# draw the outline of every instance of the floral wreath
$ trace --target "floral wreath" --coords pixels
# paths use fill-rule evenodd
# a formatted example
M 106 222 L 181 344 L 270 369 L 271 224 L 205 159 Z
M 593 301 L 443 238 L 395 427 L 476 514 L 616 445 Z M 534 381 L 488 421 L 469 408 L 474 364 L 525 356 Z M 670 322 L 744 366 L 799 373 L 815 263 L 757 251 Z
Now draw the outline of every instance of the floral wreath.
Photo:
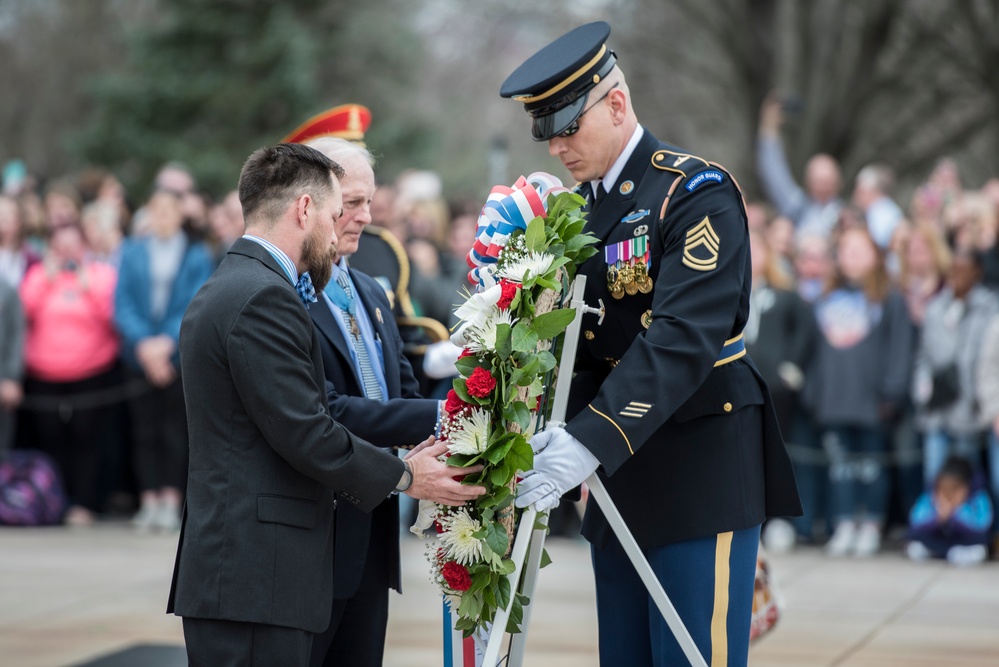
M 461 321 L 450 340 L 463 349 L 456 363 L 459 374 L 448 394 L 438 436 L 448 445 L 447 464 L 458 468 L 481 464 L 485 469 L 464 479 L 467 483 L 485 486 L 486 494 L 458 508 L 421 501 L 420 516 L 412 530 L 420 536 L 433 525 L 436 535 L 425 549 L 433 580 L 457 615 L 455 628 L 468 637 L 490 626 L 498 608 L 505 608 L 515 596 L 506 632 L 520 632 L 525 598 L 508 579 L 516 565 L 508 558 L 519 512 L 513 504 L 518 473 L 533 469 L 533 453 L 528 438 L 547 416 L 546 396 L 558 362 L 555 342 L 576 316 L 572 308 L 558 308 L 579 264 L 596 253 L 594 235 L 584 233 L 583 198 L 567 189 L 552 175 L 540 172 L 519 178 L 512 187 L 494 186 L 480 214 L 475 243 L 468 255 L 469 281 L 477 287 L 455 311 Z M 545 553 L 541 566 L 550 562 Z

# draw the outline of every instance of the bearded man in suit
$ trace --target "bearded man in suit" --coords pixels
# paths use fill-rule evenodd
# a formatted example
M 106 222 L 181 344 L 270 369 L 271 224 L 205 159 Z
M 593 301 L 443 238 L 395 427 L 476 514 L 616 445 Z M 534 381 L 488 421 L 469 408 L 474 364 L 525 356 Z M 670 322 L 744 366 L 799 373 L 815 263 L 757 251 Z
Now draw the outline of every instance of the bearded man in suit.
M 429 437 L 404 460 L 357 437 L 330 417 L 319 338 L 307 311 L 329 279 L 336 254 L 335 224 L 342 214 L 341 167 L 311 147 L 282 143 L 251 154 L 240 174 L 239 193 L 247 229 L 191 303 L 180 328 L 181 363 L 190 433 L 188 492 L 168 610 L 182 617 L 191 667 L 257 664 L 308 665 L 313 636 L 329 626 L 333 593 L 334 512 L 338 504 L 349 504 L 370 512 L 394 491 L 454 505 L 476 497 L 485 490 L 452 480 L 453 470 L 436 459 L 447 450 Z

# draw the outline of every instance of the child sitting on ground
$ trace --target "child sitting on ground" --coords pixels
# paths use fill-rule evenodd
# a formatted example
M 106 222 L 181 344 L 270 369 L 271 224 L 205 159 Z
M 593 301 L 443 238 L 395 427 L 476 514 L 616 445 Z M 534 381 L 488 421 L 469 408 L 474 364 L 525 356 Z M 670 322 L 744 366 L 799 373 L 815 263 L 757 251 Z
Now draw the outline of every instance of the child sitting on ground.
M 909 542 L 905 553 L 913 560 L 924 560 L 930 558 L 944 558 L 954 565 L 973 565 L 983 562 L 988 556 L 987 548 L 993 517 L 992 503 L 987 493 L 976 480 L 976 476 L 970 463 L 962 457 L 952 455 L 944 464 L 935 479 L 933 489 L 922 494 L 917 500 L 910 513 Z

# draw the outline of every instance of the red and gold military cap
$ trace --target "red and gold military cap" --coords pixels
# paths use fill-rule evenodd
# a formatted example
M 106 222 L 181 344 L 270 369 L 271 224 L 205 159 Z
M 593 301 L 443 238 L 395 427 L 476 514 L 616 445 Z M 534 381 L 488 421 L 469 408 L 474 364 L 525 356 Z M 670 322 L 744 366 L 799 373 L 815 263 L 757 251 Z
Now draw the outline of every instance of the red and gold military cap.
M 363 105 L 350 103 L 337 106 L 310 118 L 285 137 L 281 143 L 302 143 L 321 137 L 336 137 L 363 144 L 364 135 L 371 123 L 371 111 Z

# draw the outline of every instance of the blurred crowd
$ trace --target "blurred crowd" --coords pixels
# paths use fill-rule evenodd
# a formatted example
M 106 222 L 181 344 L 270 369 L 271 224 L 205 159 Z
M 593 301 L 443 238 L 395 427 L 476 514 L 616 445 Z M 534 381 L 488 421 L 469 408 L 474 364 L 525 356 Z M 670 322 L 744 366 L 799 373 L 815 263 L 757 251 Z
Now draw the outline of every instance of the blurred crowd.
M 822 545 L 832 555 L 870 556 L 881 550 L 886 535 L 900 535 L 910 558 L 946 558 L 961 565 L 985 561 L 993 538 L 992 509 L 999 487 L 999 176 L 976 189 L 965 184 L 955 162 L 943 156 L 907 202 L 898 200 L 889 166 L 865 165 L 848 184 L 835 157 L 815 154 L 799 177 L 790 169 L 781 131 L 784 111 L 775 97 L 764 103 L 757 139 L 757 175 L 766 198 L 747 202 L 753 281 L 747 348 L 771 388 L 782 430 L 795 463 L 806 515 L 792 520 L 773 520 L 764 528 L 764 545 L 780 552 L 802 542 Z M 139 529 L 177 530 L 186 474 L 187 439 L 177 346 L 181 316 L 191 298 L 244 229 L 237 193 L 213 200 L 202 193 L 190 171 L 180 163 L 163 165 L 146 200 L 131 202 L 115 175 L 98 169 L 40 184 L 15 161 L 5 168 L 0 218 L 0 450 L 13 447 L 47 452 L 60 468 L 71 504 L 65 522 L 86 525 L 102 515 L 129 515 Z M 451 326 L 468 270 L 464 257 L 473 243 L 480 202 L 448 202 L 437 173 L 413 170 L 378 188 L 369 208 L 372 224 L 392 234 L 405 250 L 411 313 Z M 451 383 L 424 378 L 426 393 L 440 397 Z

